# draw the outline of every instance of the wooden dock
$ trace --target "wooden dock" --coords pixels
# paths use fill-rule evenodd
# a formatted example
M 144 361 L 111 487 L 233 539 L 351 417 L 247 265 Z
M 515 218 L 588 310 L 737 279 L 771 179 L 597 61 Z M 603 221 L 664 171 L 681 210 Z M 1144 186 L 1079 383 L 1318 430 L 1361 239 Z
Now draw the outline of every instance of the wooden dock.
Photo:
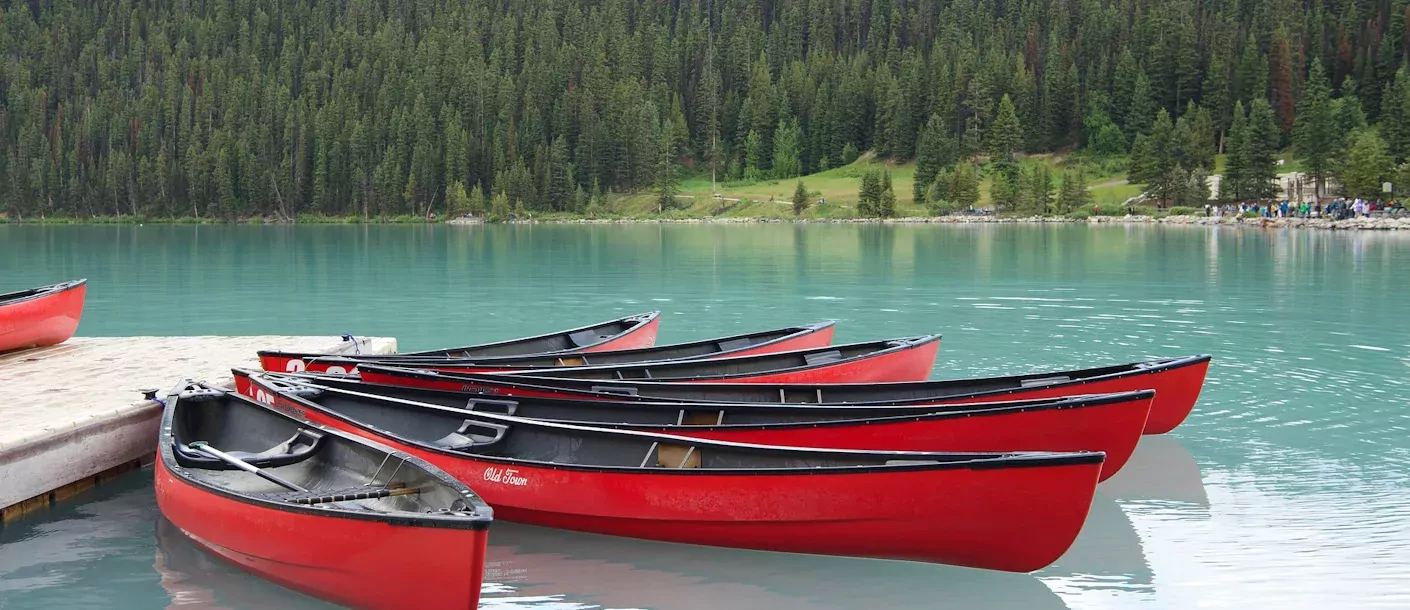
M 196 337 L 141 337 L 73 338 L 61 345 L 0 355 L 0 521 L 71 496 L 121 473 L 151 462 L 161 413 L 160 404 L 142 399 L 139 390 L 150 388 L 167 390 L 184 378 L 229 385 L 231 367 L 258 368 L 257 349 L 334 353 L 353 353 L 354 344 L 335 337 L 247 336 L 200 336 Z M 358 337 L 356 350 L 361 353 L 394 353 L 397 345 L 396 339 Z

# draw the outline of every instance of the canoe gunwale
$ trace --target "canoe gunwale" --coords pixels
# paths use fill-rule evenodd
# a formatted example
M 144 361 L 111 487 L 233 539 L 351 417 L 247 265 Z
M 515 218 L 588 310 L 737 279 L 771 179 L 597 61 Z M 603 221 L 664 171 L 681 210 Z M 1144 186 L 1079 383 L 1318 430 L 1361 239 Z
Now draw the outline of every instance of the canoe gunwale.
M 696 424 L 666 424 L 553 419 L 514 415 L 528 419 L 613 429 L 656 428 L 666 427 L 705 431 L 815 428 L 973 417 L 1052 410 L 1062 410 L 1102 406 L 1138 400 L 1150 400 L 1156 396 L 1156 390 L 1145 390 L 1081 394 L 1050 398 L 943 405 L 896 405 L 896 410 L 912 411 L 908 413 L 887 413 L 888 406 L 877 407 L 880 412 L 873 416 L 858 415 L 850 418 L 748 423 Z M 754 410 L 803 413 L 832 409 L 834 405 L 791 403 L 710 403 L 623 401 L 616 402 L 528 397 L 505 397 L 495 399 L 483 398 L 484 402 L 516 406 L 523 402 L 541 401 L 563 403 L 582 403 L 587 410 L 601 406 L 669 411 L 726 412 L 739 410 L 750 411 Z M 473 402 L 486 395 L 470 392 L 349 381 L 368 388 L 369 394 L 377 394 L 378 388 L 391 388 L 447 395 L 460 395 Z M 273 378 L 286 377 L 309 380 L 312 384 L 320 384 L 313 376 L 265 374 Z M 469 409 L 461 409 L 468 413 L 482 413 Z
M 0 294 L 0 308 L 27 302 L 52 296 L 75 289 L 86 284 L 87 278 L 73 280 L 50 285 L 27 289 L 8 293 Z
M 273 350 L 261 350 L 256 354 L 261 357 L 297 358 L 309 363 L 342 365 L 346 368 L 370 363 L 375 364 L 391 363 L 398 366 L 425 366 L 504 367 L 505 371 L 528 370 L 551 370 L 551 368 L 538 365 L 513 366 L 512 362 L 543 358 L 585 358 L 600 357 L 605 354 L 616 354 L 632 352 L 664 352 L 691 348 L 696 346 L 750 338 L 762 335 L 779 335 L 769 340 L 700 356 L 673 356 L 618 363 L 619 366 L 685 360 L 718 359 L 740 352 L 754 350 L 789 341 L 800 339 L 835 326 L 835 321 L 824 321 L 805 325 L 787 327 L 652 347 L 582 353 L 561 351 L 518 355 L 460 358 L 438 356 L 425 352 L 377 355 L 330 355 L 322 353 L 288 352 Z M 472 349 L 476 346 L 436 350 L 438 352 Z M 611 366 L 611 363 L 602 365 L 590 364 L 583 366 Z
M 858 384 L 881 394 L 892 388 L 932 385 L 941 386 L 952 381 L 987 383 L 1014 382 L 1063 374 L 1071 375 L 1107 369 L 1121 369 L 1105 374 L 1074 378 L 1067 381 L 1039 386 L 998 388 L 965 393 L 921 395 L 913 397 L 860 401 L 783 402 L 775 401 L 749 401 L 703 398 L 683 398 L 628 392 L 643 387 L 674 386 L 676 381 L 665 382 L 642 379 L 612 380 L 550 377 L 546 375 L 512 374 L 459 373 L 375 364 L 368 364 L 379 374 L 400 378 L 433 377 L 472 384 L 502 385 L 526 389 L 564 393 L 566 397 L 579 396 L 602 400 L 649 402 L 685 402 L 707 404 L 737 404 L 871 406 L 883 406 L 938 400 L 948 401 L 1002 396 L 1036 390 L 1059 389 L 1118 379 L 1125 379 L 1168 372 L 1176 369 L 1208 363 L 1213 359 L 1211 354 L 1162 358 L 1117 365 L 1011 376 L 950 380 L 934 380 L 914 382 L 882 382 Z M 747 386 L 748 391 L 766 391 L 793 386 L 801 390 L 853 384 L 788 383 L 744 384 L 722 382 L 718 383 L 698 383 L 682 386 L 691 391 L 707 393 L 712 386 Z M 512 395 L 481 392 L 485 396 L 512 397 Z M 601 388 L 618 383 L 619 388 Z

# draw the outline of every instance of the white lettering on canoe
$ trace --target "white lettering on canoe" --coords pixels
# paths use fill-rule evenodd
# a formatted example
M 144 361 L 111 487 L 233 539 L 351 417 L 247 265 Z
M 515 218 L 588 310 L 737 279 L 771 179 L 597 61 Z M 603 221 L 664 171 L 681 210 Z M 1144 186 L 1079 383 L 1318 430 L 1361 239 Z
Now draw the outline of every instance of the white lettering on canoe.
M 305 364 L 302 359 L 291 359 L 286 362 L 286 372 L 303 372 L 306 368 Z
M 329 365 L 325 372 L 329 374 L 357 374 L 359 369 L 355 366 L 350 369 L 337 365 Z
M 258 402 L 268 405 L 273 405 L 274 401 L 272 395 L 262 388 L 257 388 L 254 393 L 254 399 Z
M 491 467 L 484 469 L 483 478 L 486 481 L 515 486 L 528 486 L 528 479 L 519 475 L 515 469 L 503 469 Z

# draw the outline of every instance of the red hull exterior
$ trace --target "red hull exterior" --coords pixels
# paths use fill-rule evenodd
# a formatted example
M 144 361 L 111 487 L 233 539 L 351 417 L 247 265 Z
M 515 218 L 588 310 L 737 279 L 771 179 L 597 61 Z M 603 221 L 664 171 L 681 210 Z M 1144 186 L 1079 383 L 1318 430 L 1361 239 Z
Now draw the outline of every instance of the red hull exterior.
M 1137 374 L 1096 378 L 1048 386 L 980 392 L 970 394 L 886 402 L 886 404 L 962 404 L 999 400 L 1019 400 L 1134 391 L 1149 389 L 1157 391 L 1143 433 L 1150 435 L 1167 433 L 1181 424 L 1192 411 L 1200 395 L 1209 366 L 1209 359 L 1199 359 L 1186 364 Z M 369 370 L 360 374 L 365 382 L 433 389 L 474 392 L 509 397 L 517 396 L 585 400 L 619 400 L 632 398 L 620 395 L 577 391 L 571 388 L 547 388 L 542 378 L 525 379 L 524 383 L 538 388 L 513 385 L 517 380 L 509 376 L 502 384 L 486 378 L 464 379 L 437 379 L 393 376 Z
M 8 304 L 0 303 L 0 352 L 55 345 L 70 339 L 80 323 L 86 295 L 86 282 L 81 282 L 69 288 Z
M 160 458 L 155 464 L 155 492 L 161 513 L 197 544 L 261 577 L 313 596 L 352 607 L 374 609 L 427 608 L 470 610 L 477 608 L 482 582 L 488 531 L 396 526 L 385 522 L 316 516 L 261 507 L 200 489 L 169 473 Z
M 970 452 L 1011 451 L 1052 451 L 1057 452 L 1104 451 L 1106 455 L 1099 480 L 1105 480 L 1118 472 L 1132 456 L 1140 439 L 1151 403 L 1151 398 L 1139 398 L 1124 402 L 1059 409 L 998 410 L 991 412 L 975 411 L 883 420 L 862 420 L 850 425 L 837 422 L 821 422 L 806 425 L 790 424 L 729 427 L 691 426 L 631 426 L 630 429 L 733 442 L 787 446 L 869 450 Z
M 1004 399 L 1046 398 L 1072 395 L 1076 393 L 1104 393 L 1153 389 L 1157 393 L 1145 425 L 1144 434 L 1164 434 L 1179 426 L 1193 410 L 1203 386 L 1209 364 L 1208 360 L 1187 366 L 1175 368 L 1157 373 L 1094 381 L 1074 386 L 1049 388 L 1028 388 L 1003 394 Z M 961 404 L 995 399 L 995 395 L 991 394 L 940 401 L 945 404 Z
M 939 470 L 887 469 L 865 473 L 751 474 L 711 474 L 685 468 L 642 473 L 506 462 L 480 456 L 433 451 L 383 435 L 257 387 L 245 380 L 240 390 L 285 412 L 315 423 L 359 435 L 424 459 L 467 484 L 493 508 L 497 519 L 571 530 L 672 542 L 798 553 L 913 560 L 1024 573 L 1050 565 L 1070 547 L 1087 516 L 1102 464 L 1098 463 L 1005 468 L 958 468 Z

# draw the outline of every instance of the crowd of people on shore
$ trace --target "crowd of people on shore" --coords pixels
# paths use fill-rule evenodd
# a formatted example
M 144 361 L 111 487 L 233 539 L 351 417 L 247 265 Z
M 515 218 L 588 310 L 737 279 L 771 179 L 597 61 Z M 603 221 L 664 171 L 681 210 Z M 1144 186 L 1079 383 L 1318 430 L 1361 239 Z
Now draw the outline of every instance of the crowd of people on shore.
M 1337 198 L 1324 205 L 1321 201 L 1309 202 L 1292 202 L 1285 200 L 1278 202 L 1247 202 L 1205 205 L 1205 216 L 1219 217 L 1236 215 L 1244 216 L 1250 213 L 1262 218 L 1328 218 L 1334 220 L 1368 217 L 1378 212 L 1395 217 L 1407 214 L 1402 203 L 1396 200 L 1384 201 L 1373 201 L 1360 198 L 1349 199 Z

